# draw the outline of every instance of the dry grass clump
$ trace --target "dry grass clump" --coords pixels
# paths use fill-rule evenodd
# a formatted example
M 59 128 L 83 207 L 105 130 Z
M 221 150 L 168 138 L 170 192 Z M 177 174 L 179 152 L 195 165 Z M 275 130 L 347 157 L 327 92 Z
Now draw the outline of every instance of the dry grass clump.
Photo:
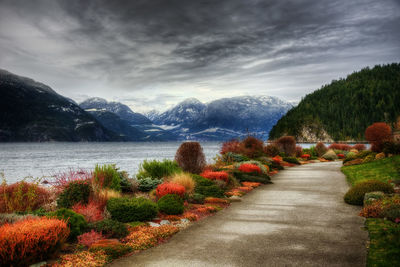
M 170 182 L 181 185 L 185 187 L 185 192 L 189 193 L 189 194 L 193 192 L 195 187 L 195 183 L 190 174 L 186 173 L 174 173 L 176 174 L 172 175 L 170 179 L 168 179 Z

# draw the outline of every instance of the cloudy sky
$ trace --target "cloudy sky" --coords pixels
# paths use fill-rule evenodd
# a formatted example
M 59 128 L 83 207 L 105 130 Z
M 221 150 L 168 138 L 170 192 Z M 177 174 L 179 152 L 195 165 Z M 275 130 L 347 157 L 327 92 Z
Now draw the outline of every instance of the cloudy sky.
M 141 0 L 127 1 L 105 0 L 101 1 L 61 0 L 36 1 L 0 0 L 0 68 L 31 78 L 49 85 L 58 92 L 77 101 L 93 96 L 124 102 L 137 112 L 154 108 L 162 110 L 188 97 L 195 97 L 204 102 L 223 97 L 242 95 L 273 95 L 291 101 L 295 101 L 325 84 L 367 66 L 400 61 L 400 0 L 239 0 Z

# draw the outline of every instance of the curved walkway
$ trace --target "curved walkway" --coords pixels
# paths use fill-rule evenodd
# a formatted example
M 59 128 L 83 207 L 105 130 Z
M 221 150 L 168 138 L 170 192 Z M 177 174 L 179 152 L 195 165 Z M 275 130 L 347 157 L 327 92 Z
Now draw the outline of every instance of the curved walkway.
M 360 208 L 347 205 L 343 202 L 343 196 L 348 188 L 344 176 L 340 171 L 341 162 L 318 163 L 289 168 L 272 177 L 274 184 L 259 187 L 244 197 L 242 202 L 234 203 L 228 208 L 211 217 L 205 219 L 178 233 L 167 243 L 149 250 L 113 262 L 112 266 L 365 266 L 367 232 L 363 230 L 363 218 L 356 216 Z

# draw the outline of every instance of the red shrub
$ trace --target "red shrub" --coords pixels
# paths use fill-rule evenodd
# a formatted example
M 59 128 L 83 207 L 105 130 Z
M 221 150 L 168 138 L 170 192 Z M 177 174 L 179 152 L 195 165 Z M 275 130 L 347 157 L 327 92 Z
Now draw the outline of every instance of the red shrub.
M 350 145 L 344 144 L 342 144 L 334 143 L 330 145 L 329 148 L 330 149 L 341 150 L 346 151 L 350 151 L 352 147 Z
M 280 164 L 282 161 L 282 157 L 278 156 L 273 157 L 272 159 L 275 163 Z
M 192 173 L 199 174 L 204 168 L 206 164 L 205 156 L 202 149 L 201 145 L 197 142 L 185 142 L 180 145 L 176 153 L 175 159 L 179 166 L 185 171 Z
M 296 146 L 295 151 L 296 149 L 295 155 L 296 153 L 296 157 L 301 157 L 303 154 L 303 148 L 300 146 Z
M 241 143 L 242 148 L 241 150 L 241 154 L 243 154 L 250 158 L 253 158 L 258 157 L 263 155 L 264 151 L 264 142 L 261 140 L 251 136 L 247 136 Z
M 392 137 L 391 127 L 387 124 L 383 122 L 379 122 L 373 124 L 367 128 L 365 132 L 365 139 L 371 143 L 371 150 L 377 152 L 381 152 L 383 148 L 382 146 L 385 141 L 389 141 L 393 138 Z
M 223 171 L 214 171 L 206 170 L 200 174 L 203 177 L 212 180 L 221 180 L 227 182 L 229 180 L 229 176 L 227 172 Z
M 75 204 L 72 208 L 72 210 L 84 216 L 87 222 L 91 223 L 92 222 L 96 222 L 104 219 L 103 212 L 103 211 L 99 205 L 92 201 L 91 201 L 86 205 L 79 203 Z
M 247 163 L 240 165 L 240 167 L 238 169 L 239 171 L 247 173 L 257 172 L 261 174 L 262 172 L 260 167 L 254 164 L 248 164 Z
M 356 144 L 351 148 L 356 149 L 359 151 L 363 151 L 366 150 L 366 146 L 363 144 Z
M 345 155 L 343 154 L 337 154 L 337 156 L 341 159 L 345 158 Z
M 105 237 L 100 233 L 98 233 L 93 230 L 90 232 L 88 232 L 78 236 L 77 239 L 78 239 L 78 243 L 86 246 L 89 247 L 93 244 L 100 240 L 103 240 Z
M 363 208 L 359 214 L 359 216 L 361 216 L 367 218 L 383 218 L 384 216 L 384 207 L 381 200 L 376 200 L 376 201 L 369 205 L 367 205 Z
M 241 153 L 241 144 L 238 140 L 234 139 L 223 143 L 220 152 L 221 155 L 225 154 L 229 152 L 236 153 L 238 154 Z
M 324 144 L 325 143 L 319 142 L 318 142 L 315 148 L 316 151 L 319 157 L 320 157 L 327 152 L 328 149 L 327 148 Z
M 49 202 L 50 197 L 50 193 L 45 188 L 41 187 L 34 183 L 28 183 L 23 181 L 8 185 L 4 184 L 0 186 L 0 213 L 10 213 L 18 211 L 30 211 L 38 209 L 42 205 Z
M 310 155 L 308 154 L 304 154 L 300 157 L 306 160 L 308 160 L 310 157 Z
M 284 137 L 280 137 L 277 141 L 277 144 L 281 151 L 285 153 L 287 156 L 291 156 L 295 155 L 296 151 L 296 141 L 294 137 L 292 136 L 282 136 Z
M 87 181 L 92 179 L 94 173 L 83 170 L 81 170 L 75 171 L 71 169 L 68 171 L 64 172 L 60 172 L 53 175 L 55 179 L 50 183 L 56 188 L 61 190 L 65 188 L 70 182 L 75 181 L 83 180 Z
M 29 219 L 11 224 L 6 224 L 0 227 L 0 261 L 3 266 L 26 266 L 46 259 L 56 252 L 60 248 L 62 243 L 66 240 L 70 232 L 66 222 L 56 219 L 43 217 L 41 218 Z
M 270 143 L 272 144 L 268 144 L 264 149 L 264 153 L 271 157 L 273 157 L 279 155 L 280 152 L 279 149 L 278 145 L 275 143 Z
M 160 198 L 168 194 L 174 194 L 184 197 L 185 191 L 185 187 L 181 185 L 172 183 L 165 182 L 157 186 L 156 190 L 156 194 L 158 198 Z

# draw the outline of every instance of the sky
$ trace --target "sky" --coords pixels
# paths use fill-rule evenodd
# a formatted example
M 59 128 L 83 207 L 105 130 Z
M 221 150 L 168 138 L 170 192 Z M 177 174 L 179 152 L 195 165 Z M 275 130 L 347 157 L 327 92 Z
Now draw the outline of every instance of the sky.
M 28 1 L 12 0 L 0 0 L 0 68 L 45 83 L 61 94 L 80 102 L 89 97 L 101 97 L 111 101 L 119 101 L 129 105 L 134 111 L 143 112 L 153 109 L 164 110 L 190 96 L 205 102 L 220 98 L 244 95 L 270 95 L 289 101 L 298 101 L 307 94 L 334 80 L 366 67 L 400 61 L 400 0 L 233 0 L 137 0 L 131 1 L 99 0 L 32 0 Z

